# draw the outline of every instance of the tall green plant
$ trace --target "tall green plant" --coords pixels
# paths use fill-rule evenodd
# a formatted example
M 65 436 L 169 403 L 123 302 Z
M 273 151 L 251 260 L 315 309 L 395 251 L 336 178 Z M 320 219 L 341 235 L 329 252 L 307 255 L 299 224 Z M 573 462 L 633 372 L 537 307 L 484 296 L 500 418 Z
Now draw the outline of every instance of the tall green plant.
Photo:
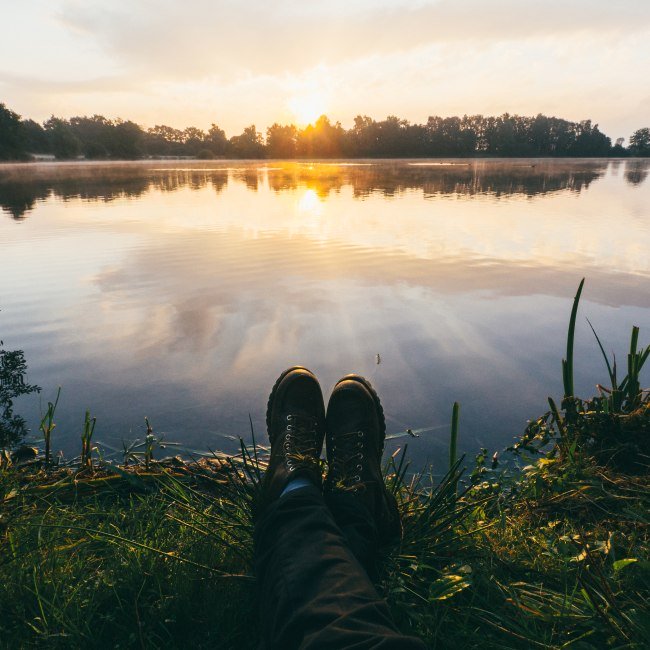
M 596 339 L 607 367 L 611 385 L 610 390 L 598 384 L 599 390 L 603 393 L 609 394 L 605 404 L 607 411 L 614 413 L 631 412 L 637 409 L 642 404 L 643 398 L 640 381 L 640 373 L 650 354 L 650 344 L 644 349 L 637 350 L 639 331 L 639 326 L 633 326 L 631 336 L 627 367 L 628 373 L 619 384 L 617 380 L 617 369 L 615 355 L 611 364 L 593 325 L 588 321 Z
M 628 357 L 628 374 L 621 383 L 621 389 L 625 398 L 627 410 L 631 411 L 635 409 L 640 405 L 642 398 L 639 376 L 642 368 L 650 354 L 650 344 L 643 350 L 637 350 L 639 330 L 639 326 L 633 326 Z
M 576 294 L 574 298 L 569 325 L 567 340 L 567 345 L 566 358 L 562 360 L 562 368 L 564 391 L 564 398 L 574 398 L 574 376 L 573 372 L 575 327 L 579 302 L 585 279 L 583 278 L 580 283 Z
M 95 417 L 90 418 L 90 412 L 87 410 L 85 414 L 84 426 L 81 438 L 82 443 L 81 460 L 81 466 L 83 467 L 92 468 L 92 448 L 91 443 L 96 421 Z
M 45 451 L 45 465 L 49 467 L 51 460 L 51 441 L 52 433 L 56 425 L 54 421 L 54 418 L 61 391 L 61 387 L 58 387 L 57 394 L 54 403 L 48 402 L 47 410 L 40 423 L 39 428 L 44 437 Z

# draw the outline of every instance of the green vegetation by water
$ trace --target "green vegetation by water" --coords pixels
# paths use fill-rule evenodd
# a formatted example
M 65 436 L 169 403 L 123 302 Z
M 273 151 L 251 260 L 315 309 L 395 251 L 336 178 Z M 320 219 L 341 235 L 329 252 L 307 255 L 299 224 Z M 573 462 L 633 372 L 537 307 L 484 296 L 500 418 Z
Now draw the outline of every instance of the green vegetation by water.
M 333 125 L 325 115 L 304 128 L 276 123 L 266 129 L 266 138 L 252 125 L 230 138 L 214 123 L 207 132 L 195 127 L 180 129 L 161 124 L 147 129 L 129 120 L 111 120 L 100 115 L 75 117 L 64 119 L 53 116 L 42 125 L 30 119 L 24 119 L 0 103 L 0 160 L 26 159 L 35 154 L 48 154 L 59 159 L 109 159 L 120 160 L 162 156 L 185 156 L 205 159 L 218 158 L 365 158 L 502 156 L 506 157 L 569 156 L 650 156 L 650 128 L 640 128 L 631 135 L 627 147 L 623 146 L 625 138 L 619 136 L 614 143 L 589 119 L 575 122 L 539 114 L 533 117 L 505 114 L 498 116 L 429 117 L 425 124 L 412 124 L 393 115 L 379 121 L 364 115 L 355 116 L 353 127 L 346 130 L 338 122 Z
M 413 475 L 408 470 L 408 449 L 394 456 L 386 467 L 387 483 L 398 499 L 405 524 L 401 544 L 383 550 L 383 571 L 379 585 L 402 629 L 422 636 L 432 648 L 646 648 L 650 643 L 650 514 L 650 392 L 642 390 L 639 377 L 650 352 L 650 346 L 638 349 L 639 328 L 633 328 L 624 378 L 595 337 L 610 374 L 611 386 L 598 386 L 598 395 L 586 401 L 573 395 L 573 343 L 582 283 L 572 309 L 563 370 L 564 397 L 559 403 L 549 398 L 549 412 L 531 422 L 516 444 L 499 458 L 481 450 L 473 463 L 456 460 L 456 441 L 462 434 L 462 416 L 454 404 L 448 474 L 440 480 L 424 472 Z M 4 453 L 0 486 L 0 647 L 189 647 L 255 648 L 258 644 L 254 580 L 251 573 L 252 535 L 251 508 L 265 463 L 266 450 L 255 444 L 230 457 L 216 455 L 188 465 L 177 459 L 154 462 L 152 439 L 142 452 L 124 449 L 130 467 L 104 465 L 91 455 L 81 463 L 47 465 L 41 457 Z M 92 418 L 87 414 L 83 446 L 92 451 Z

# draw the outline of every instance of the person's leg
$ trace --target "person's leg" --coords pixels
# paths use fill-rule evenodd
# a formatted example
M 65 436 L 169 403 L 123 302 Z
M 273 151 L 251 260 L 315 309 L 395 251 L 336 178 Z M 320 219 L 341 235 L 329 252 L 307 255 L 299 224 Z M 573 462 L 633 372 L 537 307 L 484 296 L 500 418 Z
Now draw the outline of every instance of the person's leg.
M 268 647 L 289 650 L 298 648 L 343 650 L 347 648 L 424 648 L 420 641 L 402 636 L 395 628 L 387 605 L 378 595 L 364 570 L 348 547 L 345 538 L 333 519 L 318 488 L 311 486 L 292 491 L 270 505 L 256 526 L 256 569 L 260 590 L 261 628 L 262 636 Z
M 376 521 L 371 511 L 356 495 L 347 492 L 326 490 L 324 495 L 325 501 L 336 524 L 343 534 L 346 544 L 373 582 L 378 579 L 377 552 L 380 542 Z
M 381 469 L 381 463 L 386 431 L 384 414 L 379 398 L 369 381 L 358 375 L 348 375 L 335 384 L 327 409 L 326 438 L 329 471 L 325 486 L 325 497 L 336 522 L 344 533 L 351 549 L 372 578 L 377 579 L 377 551 L 382 544 L 398 539 L 401 533 L 401 525 L 398 508 L 393 495 L 386 489 Z
M 334 521 L 322 497 L 320 472 L 315 470 L 324 431 L 322 396 L 316 378 L 304 369 L 290 369 L 280 377 L 270 397 L 267 418 L 272 457 L 262 487 L 262 509 L 256 522 L 255 539 L 255 567 L 259 586 L 262 639 L 267 647 L 290 650 L 294 648 L 424 648 L 419 640 L 402 636 L 395 628 L 386 603 L 380 599 L 361 564 L 347 545 L 345 537 Z M 307 485 L 292 490 L 294 476 L 307 481 Z

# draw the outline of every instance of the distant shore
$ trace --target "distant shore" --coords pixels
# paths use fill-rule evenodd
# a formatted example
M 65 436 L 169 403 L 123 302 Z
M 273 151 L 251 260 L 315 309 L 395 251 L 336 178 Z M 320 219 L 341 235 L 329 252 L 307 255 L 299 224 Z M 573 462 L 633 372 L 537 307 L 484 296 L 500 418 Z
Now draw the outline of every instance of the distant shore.
M 424 124 L 416 124 L 392 115 L 379 121 L 365 115 L 357 115 L 348 130 L 324 115 L 302 129 L 293 124 L 272 124 L 263 135 L 254 125 L 247 126 L 241 134 L 228 138 L 224 130 L 213 123 L 208 131 L 192 126 L 180 129 L 165 125 L 144 128 L 130 120 L 108 119 L 101 115 L 75 117 L 64 119 L 53 116 L 42 124 L 24 118 L 0 103 L 0 160 L 19 160 L 31 157 L 53 157 L 60 160 L 85 159 L 131 160 L 146 157 L 171 157 L 206 160 L 222 158 L 241 159 L 286 159 L 467 157 L 480 156 L 519 157 L 555 157 L 650 156 L 650 128 L 640 128 L 630 135 L 628 145 L 624 147 L 625 137 L 618 137 L 614 142 L 589 119 L 574 122 L 546 115 L 523 116 L 506 113 L 498 116 L 468 115 L 448 117 L 430 116 Z

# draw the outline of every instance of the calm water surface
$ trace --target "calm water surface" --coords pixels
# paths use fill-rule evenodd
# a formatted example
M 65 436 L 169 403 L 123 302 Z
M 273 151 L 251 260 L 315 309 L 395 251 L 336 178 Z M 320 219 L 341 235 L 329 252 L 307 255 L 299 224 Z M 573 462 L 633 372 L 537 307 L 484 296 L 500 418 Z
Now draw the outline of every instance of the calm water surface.
M 144 415 L 150 418 L 157 432 L 189 449 L 234 451 L 237 435 L 250 439 L 249 414 L 257 434 L 263 435 L 266 398 L 277 375 L 290 364 L 305 364 L 319 376 L 326 395 L 340 375 L 356 371 L 372 379 L 386 408 L 390 451 L 408 441 L 416 463 L 444 467 L 452 402 L 461 402 L 461 448 L 473 454 L 481 445 L 493 450 L 509 444 L 529 419 L 544 412 L 547 395 L 561 395 L 560 364 L 572 299 L 580 278 L 587 277 L 577 332 L 576 382 L 579 393 L 592 395 L 596 380 L 606 384 L 607 376 L 585 315 L 622 364 L 632 324 L 641 325 L 644 344 L 650 330 L 650 165 L 642 161 L 411 161 L 356 163 L 213 163 L 55 164 L 0 167 L 0 336 L 7 349 L 23 348 L 30 368 L 29 380 L 44 387 L 41 396 L 22 398 L 18 408 L 37 432 L 40 410 L 62 385 L 55 446 L 76 455 L 85 408 L 97 417 L 96 438 L 112 448 L 144 435 Z M 402 437 L 407 427 L 421 434 L 417 439 Z

